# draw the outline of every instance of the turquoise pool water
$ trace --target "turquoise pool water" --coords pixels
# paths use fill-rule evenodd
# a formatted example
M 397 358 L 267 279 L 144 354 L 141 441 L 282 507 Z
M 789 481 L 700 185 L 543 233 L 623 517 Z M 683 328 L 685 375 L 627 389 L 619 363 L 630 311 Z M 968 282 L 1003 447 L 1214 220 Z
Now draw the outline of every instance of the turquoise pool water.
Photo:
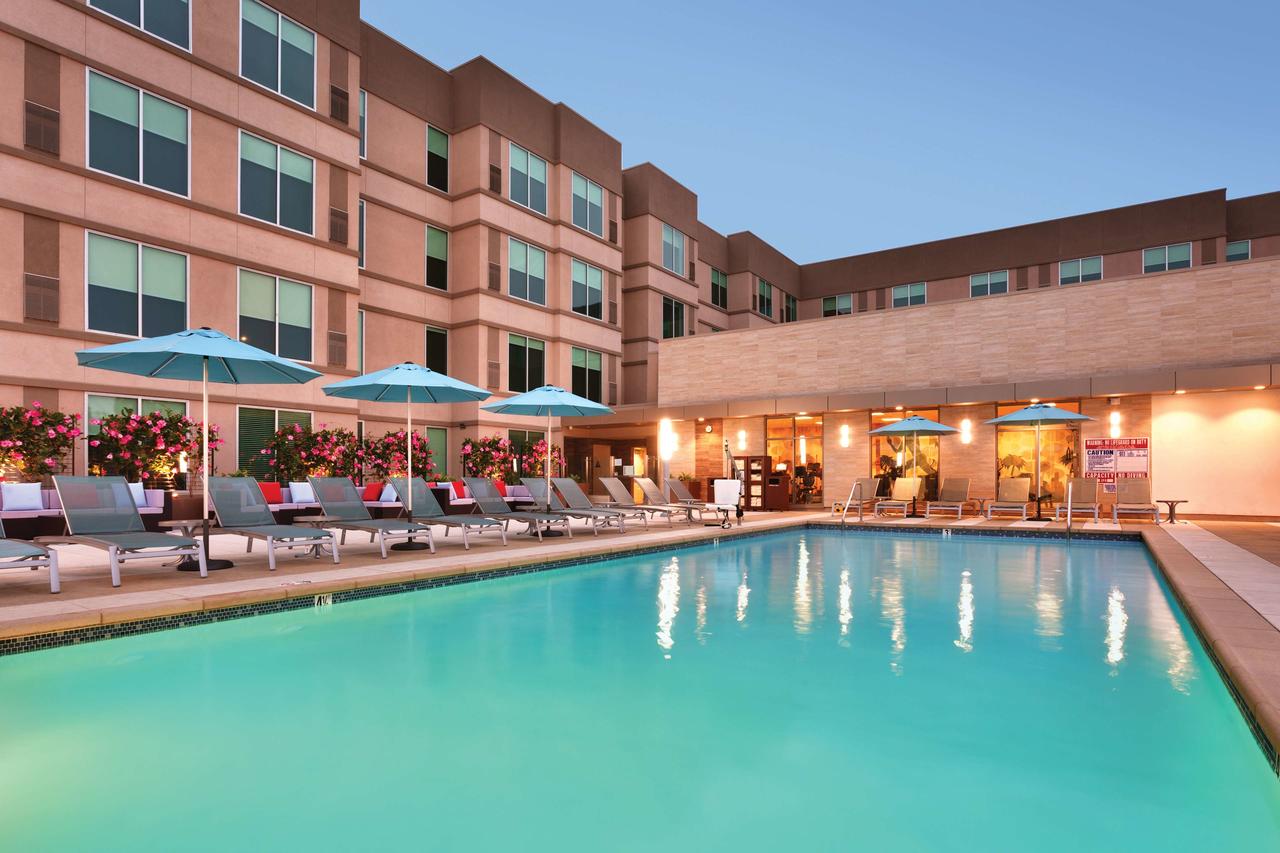
M 0 659 L 0 849 L 6 850 L 985 850 L 1262 850 L 1280 846 L 1280 787 L 1207 657 L 1138 545 L 805 531 L 65 648 Z

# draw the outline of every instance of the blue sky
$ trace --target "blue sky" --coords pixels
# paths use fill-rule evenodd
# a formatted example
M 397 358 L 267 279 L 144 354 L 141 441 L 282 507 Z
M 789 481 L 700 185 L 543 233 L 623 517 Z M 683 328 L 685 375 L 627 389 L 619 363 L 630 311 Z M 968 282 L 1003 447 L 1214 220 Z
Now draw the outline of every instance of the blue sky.
M 505 2 L 422 5 L 418 0 L 362 0 L 363 18 L 447 69 L 481 53 L 554 101 L 563 101 L 622 142 L 624 166 L 651 161 L 699 194 L 700 219 L 725 234 L 749 229 L 801 263 L 1221 187 L 1233 198 L 1280 189 L 1280 110 L 1274 90 L 1280 75 L 1280 2 L 1070 2 L 960 4 L 947 2 L 645 2 L 643 16 L 608 14 L 611 4 L 566 0 L 549 5 Z

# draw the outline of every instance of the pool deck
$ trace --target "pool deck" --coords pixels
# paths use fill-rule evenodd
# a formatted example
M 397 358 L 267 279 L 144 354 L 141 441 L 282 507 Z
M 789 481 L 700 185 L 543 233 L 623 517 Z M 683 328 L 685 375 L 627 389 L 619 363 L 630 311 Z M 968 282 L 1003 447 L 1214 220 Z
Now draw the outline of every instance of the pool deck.
M 60 546 L 62 593 L 50 595 L 47 572 L 16 569 L 0 572 L 0 647 L 18 640 L 41 638 L 103 626 L 127 626 L 147 620 L 202 614 L 285 600 L 311 601 L 324 594 L 520 571 L 548 563 L 622 555 L 641 549 L 669 547 L 814 524 L 840 524 L 828 511 L 749 513 L 742 524 L 729 530 L 653 520 L 647 529 L 630 524 L 625 535 L 609 528 L 596 535 L 577 524 L 574 537 L 539 541 L 526 535 L 510 535 L 507 548 L 492 534 L 472 537 L 472 549 L 464 551 L 459 536 L 436 535 L 437 553 L 395 551 L 385 562 L 366 537 L 351 533 L 339 566 L 326 559 L 279 557 L 277 572 L 268 573 L 264 551 L 245 554 L 243 538 L 222 534 L 212 537 L 212 555 L 235 559 L 236 566 L 201 579 L 196 573 L 179 573 L 159 560 L 125 564 L 122 587 L 110 588 L 104 552 L 82 546 Z M 1260 522 L 1195 522 L 1172 526 L 1126 521 L 1119 524 L 1076 524 L 1074 530 L 1088 534 L 1142 538 L 1229 682 L 1273 767 L 1280 770 L 1276 749 L 1280 744 L 1280 525 Z M 966 519 L 897 520 L 868 516 L 861 522 L 850 520 L 848 526 L 899 532 L 950 530 L 953 534 L 1062 535 L 1065 523 Z

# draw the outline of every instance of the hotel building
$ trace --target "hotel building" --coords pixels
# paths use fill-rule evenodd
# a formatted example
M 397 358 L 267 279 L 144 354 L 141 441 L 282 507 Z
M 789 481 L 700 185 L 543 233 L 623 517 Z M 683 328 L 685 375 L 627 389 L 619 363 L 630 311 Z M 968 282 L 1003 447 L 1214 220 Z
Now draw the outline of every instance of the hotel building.
M 651 163 L 624 169 L 621 143 L 564 104 L 548 100 L 482 57 L 446 71 L 360 20 L 357 0 L 8 0 L 0 15 L 0 352 L 0 405 L 34 401 L 90 416 L 138 406 L 195 410 L 199 387 L 77 368 L 77 349 L 206 325 L 314 367 L 326 376 L 305 386 L 216 386 L 211 415 L 226 440 L 217 468 L 263 471 L 259 448 L 279 423 L 340 424 L 376 436 L 402 422 L 398 407 L 324 397 L 324 383 L 410 359 L 504 395 L 550 382 L 614 406 L 616 415 L 556 425 L 573 473 L 585 478 L 660 470 L 701 480 L 722 474 L 724 446 L 787 473 L 786 502 L 840 500 L 853 478 L 883 472 L 971 478 L 973 495 L 992 496 L 999 477 L 1029 475 L 1028 432 L 990 427 L 985 420 L 1037 399 L 1093 416 L 1079 428 L 1048 430 L 1040 476 L 1055 497 L 1093 439 L 1147 438 L 1154 496 L 1188 500 L 1185 512 L 1280 517 L 1280 193 L 1228 200 L 1224 189 L 811 264 L 797 264 L 751 232 L 723 235 L 699 219 L 697 195 Z M 497 432 L 522 443 L 541 436 L 541 420 L 497 416 L 461 405 L 419 407 L 440 467 L 455 475 L 463 439 Z M 912 412 L 956 426 L 958 435 L 921 440 L 919 459 L 868 431 Z M 80 473 L 92 464 L 87 447 L 70 464 Z

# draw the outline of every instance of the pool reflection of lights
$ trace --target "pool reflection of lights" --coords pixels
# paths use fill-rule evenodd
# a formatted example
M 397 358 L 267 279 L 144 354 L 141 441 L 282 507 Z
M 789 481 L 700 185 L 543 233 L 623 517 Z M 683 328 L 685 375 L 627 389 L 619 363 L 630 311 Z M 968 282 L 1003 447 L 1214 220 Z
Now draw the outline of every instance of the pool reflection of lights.
M 960 593 L 958 601 L 958 622 L 959 638 L 955 641 L 956 646 L 967 652 L 972 651 L 972 640 L 974 617 L 974 603 L 973 588 L 970 571 L 964 570 L 961 577 Z
M 1107 662 L 1115 667 L 1124 659 L 1124 647 L 1128 618 L 1125 608 L 1125 597 L 1123 592 L 1113 587 L 1108 597 L 1106 645 L 1107 645 Z
M 679 608 L 680 583 L 679 578 L 679 557 L 672 557 L 669 563 L 664 567 L 660 579 L 657 600 L 659 612 L 657 638 L 658 645 L 666 652 L 665 657 L 670 658 L 670 651 L 674 645 L 672 630 Z

